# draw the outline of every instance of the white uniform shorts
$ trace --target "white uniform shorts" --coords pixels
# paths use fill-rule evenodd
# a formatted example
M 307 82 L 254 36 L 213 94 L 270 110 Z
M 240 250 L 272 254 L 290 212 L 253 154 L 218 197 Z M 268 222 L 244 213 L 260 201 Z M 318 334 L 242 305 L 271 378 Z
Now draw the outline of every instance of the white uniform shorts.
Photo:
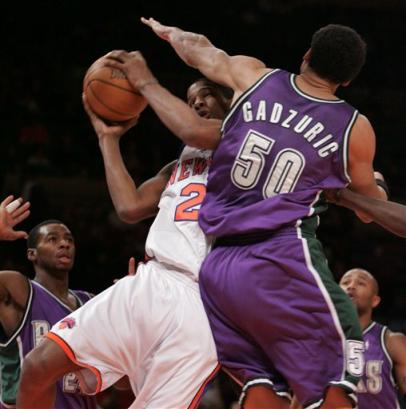
M 125 277 L 53 326 L 47 337 L 58 343 L 70 359 L 85 369 L 78 374 L 84 393 L 94 394 L 109 387 L 125 375 L 129 377 L 136 399 L 130 407 L 140 409 L 148 408 L 169 409 L 195 408 L 206 384 L 212 379 L 219 368 L 213 338 L 200 296 L 198 284 L 179 272 L 169 270 L 157 262 L 152 260 L 147 263 L 139 265 L 136 275 Z

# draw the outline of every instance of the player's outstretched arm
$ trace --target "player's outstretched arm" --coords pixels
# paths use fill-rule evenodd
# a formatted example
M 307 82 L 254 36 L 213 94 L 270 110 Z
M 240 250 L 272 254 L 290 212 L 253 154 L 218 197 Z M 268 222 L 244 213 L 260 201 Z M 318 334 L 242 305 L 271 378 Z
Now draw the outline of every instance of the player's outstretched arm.
M 28 217 L 30 213 L 29 209 L 30 203 L 25 201 L 21 198 L 14 200 L 12 194 L 3 200 L 0 205 L 0 240 L 6 240 L 10 241 L 22 238 L 26 239 L 28 235 L 23 231 L 15 231 L 14 227 Z
M 197 69 L 206 77 L 215 82 L 229 87 L 233 89 L 235 93 L 235 99 L 243 91 L 250 86 L 261 76 L 265 73 L 266 68 L 263 62 L 255 58 L 247 56 L 230 56 L 224 51 L 214 46 L 205 35 L 185 31 L 179 28 L 164 25 L 152 18 L 147 19 L 142 16 L 141 21 L 148 26 L 161 38 L 169 42 L 181 59 L 190 66 Z
M 121 50 L 115 50 L 106 55 L 105 60 L 106 65 L 124 72 L 130 84 L 142 94 L 147 100 L 149 104 L 164 124 L 169 130 L 183 141 L 186 145 L 203 149 L 215 149 L 221 139 L 221 121 L 216 119 L 206 119 L 202 118 L 182 100 L 174 95 L 165 88 L 161 86 L 149 68 L 142 54 L 138 51 L 128 52 Z
M 336 204 L 350 209 L 356 212 L 364 214 L 371 220 L 380 225 L 387 230 L 401 237 L 406 237 L 406 206 L 396 202 L 367 197 L 352 191 L 349 189 L 342 189 L 340 190 L 327 192 L 327 197 L 329 201 Z
M 158 210 L 158 205 L 160 197 L 170 176 L 174 162 L 166 166 L 154 177 L 148 180 L 138 187 L 135 184 L 124 163 L 119 146 L 121 136 L 136 123 L 137 119 L 128 122 L 123 124 L 109 125 L 92 112 L 87 102 L 85 97 L 83 97 L 83 104 L 99 139 L 99 146 L 102 154 L 105 170 L 108 188 L 115 208 L 120 219 L 128 223 L 135 223 L 143 219 L 154 216 Z

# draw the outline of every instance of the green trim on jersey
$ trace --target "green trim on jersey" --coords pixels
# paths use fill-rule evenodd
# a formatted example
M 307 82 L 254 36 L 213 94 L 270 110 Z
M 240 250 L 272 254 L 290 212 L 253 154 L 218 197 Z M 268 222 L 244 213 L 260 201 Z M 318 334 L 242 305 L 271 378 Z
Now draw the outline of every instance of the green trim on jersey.
M 12 405 L 16 403 L 16 398 L 19 384 L 21 369 L 21 362 L 18 342 L 15 338 L 7 347 L 0 348 L 1 392 L 1 401 L 7 404 Z
M 333 303 L 337 313 L 338 319 L 346 340 L 359 341 L 363 341 L 362 333 L 356 309 L 354 305 L 348 296 L 341 288 L 335 280 L 330 269 L 321 244 L 319 240 L 314 236 L 309 235 L 309 229 L 314 228 L 314 218 L 310 218 L 305 220 L 299 228 L 303 228 L 302 237 L 306 240 L 310 255 L 312 265 L 319 276 Z M 345 380 L 357 386 L 359 378 L 346 372 L 345 376 Z

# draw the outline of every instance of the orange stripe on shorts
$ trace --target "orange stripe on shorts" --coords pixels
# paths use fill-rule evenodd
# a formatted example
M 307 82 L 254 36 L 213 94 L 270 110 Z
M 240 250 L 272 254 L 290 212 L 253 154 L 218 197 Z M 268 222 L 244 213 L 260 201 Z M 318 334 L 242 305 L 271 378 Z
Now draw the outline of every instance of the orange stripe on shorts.
M 64 352 L 71 361 L 79 366 L 89 369 L 95 376 L 97 380 L 97 385 L 95 393 L 96 394 L 100 392 L 102 385 L 102 378 L 100 373 L 98 369 L 90 365 L 85 364 L 78 361 L 73 351 L 67 343 L 60 337 L 54 333 L 48 332 L 45 336 L 59 345 Z
M 191 403 L 188 407 L 188 409 L 194 409 L 196 408 L 207 385 L 214 377 L 218 372 L 220 370 L 221 364 L 218 363 L 214 370 L 212 372 L 204 382 L 193 399 Z

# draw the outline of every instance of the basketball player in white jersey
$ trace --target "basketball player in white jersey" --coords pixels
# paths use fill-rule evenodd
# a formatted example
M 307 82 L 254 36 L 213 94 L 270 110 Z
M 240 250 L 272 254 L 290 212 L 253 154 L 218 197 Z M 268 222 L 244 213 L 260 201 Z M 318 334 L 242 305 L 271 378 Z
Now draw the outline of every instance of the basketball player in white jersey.
M 209 243 L 197 224 L 199 207 L 204 197 L 208 169 L 211 159 L 211 150 L 185 147 L 178 161 L 163 168 L 155 177 L 136 187 L 125 166 L 119 148 L 119 139 L 137 120 L 124 125 L 108 126 L 93 114 L 84 100 L 86 109 L 98 136 L 105 167 L 107 182 L 114 205 L 122 220 L 132 223 L 157 214 L 146 241 L 146 252 L 150 260 L 139 266 L 136 275 L 124 278 L 92 300 L 88 304 L 54 326 L 45 341 L 27 357 L 23 367 L 22 380 L 17 403 L 18 408 L 51 408 L 54 397 L 54 382 L 65 373 L 78 371 L 83 392 L 93 394 L 105 389 L 127 374 L 136 398 L 131 408 L 195 408 L 206 384 L 218 370 L 217 356 L 208 321 L 201 300 L 197 281 L 200 265 L 209 250 Z M 201 136 L 211 126 L 218 127 L 228 107 L 228 100 L 216 85 L 202 78 L 190 86 L 187 100 L 194 110 L 159 86 L 162 111 L 185 123 L 185 132 Z M 168 111 L 167 106 L 177 108 Z M 153 108 L 159 113 L 155 103 Z

